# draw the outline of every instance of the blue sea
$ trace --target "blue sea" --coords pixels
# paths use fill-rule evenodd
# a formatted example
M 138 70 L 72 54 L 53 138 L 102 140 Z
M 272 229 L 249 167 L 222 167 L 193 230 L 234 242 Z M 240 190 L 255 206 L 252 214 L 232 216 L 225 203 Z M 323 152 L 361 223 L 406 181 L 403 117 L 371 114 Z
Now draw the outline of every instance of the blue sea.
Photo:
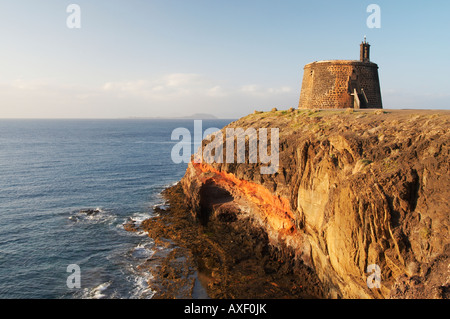
M 120 120 L 0 120 L 0 298 L 37 298 L 41 299 L 78 298 L 151 298 L 155 291 L 147 284 L 150 274 L 139 270 L 138 265 L 153 253 L 154 243 L 145 233 L 126 232 L 122 225 L 131 219 L 137 223 L 152 216 L 155 205 L 165 205 L 160 193 L 163 189 L 174 184 L 183 177 L 187 164 L 175 164 L 171 158 L 171 150 L 178 141 L 170 140 L 173 129 L 181 127 L 189 129 L 193 137 L 194 120 L 164 120 L 124 119 Z M 68 279 L 72 274 L 66 267 L 75 264 L 80 268 L 80 287 L 68 288 Z M 203 130 L 210 127 L 222 128 L 233 120 L 203 120 Z M 81 212 L 88 209 L 98 210 L 94 215 Z

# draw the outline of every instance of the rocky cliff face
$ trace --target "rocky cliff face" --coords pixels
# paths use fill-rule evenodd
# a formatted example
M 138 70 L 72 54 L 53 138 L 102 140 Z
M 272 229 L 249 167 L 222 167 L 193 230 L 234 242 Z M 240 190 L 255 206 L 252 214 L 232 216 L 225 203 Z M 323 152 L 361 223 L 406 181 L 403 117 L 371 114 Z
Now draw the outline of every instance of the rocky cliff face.
M 214 218 L 241 219 L 266 232 L 270 245 L 291 252 L 290 256 L 313 269 L 322 283 L 326 296 L 332 298 L 448 298 L 450 294 L 450 244 L 449 239 L 450 187 L 449 169 L 450 111 L 416 111 L 348 110 L 332 111 L 290 110 L 251 114 L 222 129 L 224 136 L 226 128 L 279 128 L 279 168 L 275 174 L 261 174 L 260 168 L 266 164 L 250 163 L 247 155 L 245 163 L 191 163 L 181 183 L 192 213 L 203 224 Z M 380 273 L 367 273 L 369 264 L 376 268 Z

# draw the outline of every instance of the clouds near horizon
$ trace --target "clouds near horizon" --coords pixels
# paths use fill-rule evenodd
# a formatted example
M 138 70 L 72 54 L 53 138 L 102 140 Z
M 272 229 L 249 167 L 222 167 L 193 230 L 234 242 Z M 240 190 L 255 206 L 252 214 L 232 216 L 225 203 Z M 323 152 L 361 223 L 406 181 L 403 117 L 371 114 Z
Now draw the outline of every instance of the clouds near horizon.
M 295 107 L 299 88 L 293 88 L 288 86 L 274 87 L 267 87 L 257 84 L 234 85 L 209 78 L 203 75 L 194 73 L 172 73 L 149 79 L 142 79 L 127 81 L 110 81 L 93 88 L 91 86 L 59 84 L 44 80 L 27 81 L 22 79 L 15 80 L 11 83 L 0 84 L 0 93 L 5 100 L 9 100 L 5 107 L 0 109 L 0 117 L 12 118 L 31 117 L 45 118 L 84 117 L 99 117 L 94 114 L 104 114 L 104 118 L 129 117 L 161 117 L 184 116 L 196 113 L 208 113 L 221 117 L 230 117 L 243 116 L 251 112 L 255 109 L 267 110 L 273 107 L 284 107 Z M 229 111 L 238 104 L 243 106 L 241 115 Z M 38 101 L 45 107 L 35 108 L 34 101 Z M 21 99 L 13 98 L 18 96 L 24 97 Z

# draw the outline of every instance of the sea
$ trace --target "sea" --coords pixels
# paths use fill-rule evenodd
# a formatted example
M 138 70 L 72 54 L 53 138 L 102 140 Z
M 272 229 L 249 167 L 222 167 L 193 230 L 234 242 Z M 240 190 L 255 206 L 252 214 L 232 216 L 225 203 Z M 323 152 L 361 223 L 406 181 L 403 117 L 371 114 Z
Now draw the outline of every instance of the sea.
M 177 183 L 183 176 L 187 167 L 187 163 L 175 163 L 171 156 L 172 149 L 180 140 L 172 140 L 172 132 L 177 128 L 186 128 L 194 135 L 194 120 L 184 119 L 119 119 L 115 120 L 33 119 L 0 119 L 0 299 L 72 299 L 99 298 L 116 299 L 151 298 L 156 291 L 148 283 L 152 275 L 139 269 L 139 265 L 155 252 L 154 241 L 144 232 L 127 232 L 122 226 L 130 220 L 137 224 L 154 215 L 153 208 L 159 206 L 164 209 L 166 204 L 160 194 L 164 189 Z M 202 128 L 221 128 L 234 120 L 202 120 Z

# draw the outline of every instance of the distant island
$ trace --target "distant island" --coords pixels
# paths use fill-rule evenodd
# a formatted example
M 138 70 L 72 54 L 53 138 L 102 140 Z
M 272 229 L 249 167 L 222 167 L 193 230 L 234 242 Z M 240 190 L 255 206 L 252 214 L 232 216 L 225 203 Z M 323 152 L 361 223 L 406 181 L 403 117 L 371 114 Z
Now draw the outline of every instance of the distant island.
M 196 113 L 190 116 L 181 117 L 179 118 L 188 119 L 218 119 L 217 117 L 211 114 L 205 113 Z
M 211 114 L 205 113 L 195 113 L 195 114 L 188 116 L 183 116 L 163 117 L 129 117 L 132 119 L 219 119 L 219 118 Z

